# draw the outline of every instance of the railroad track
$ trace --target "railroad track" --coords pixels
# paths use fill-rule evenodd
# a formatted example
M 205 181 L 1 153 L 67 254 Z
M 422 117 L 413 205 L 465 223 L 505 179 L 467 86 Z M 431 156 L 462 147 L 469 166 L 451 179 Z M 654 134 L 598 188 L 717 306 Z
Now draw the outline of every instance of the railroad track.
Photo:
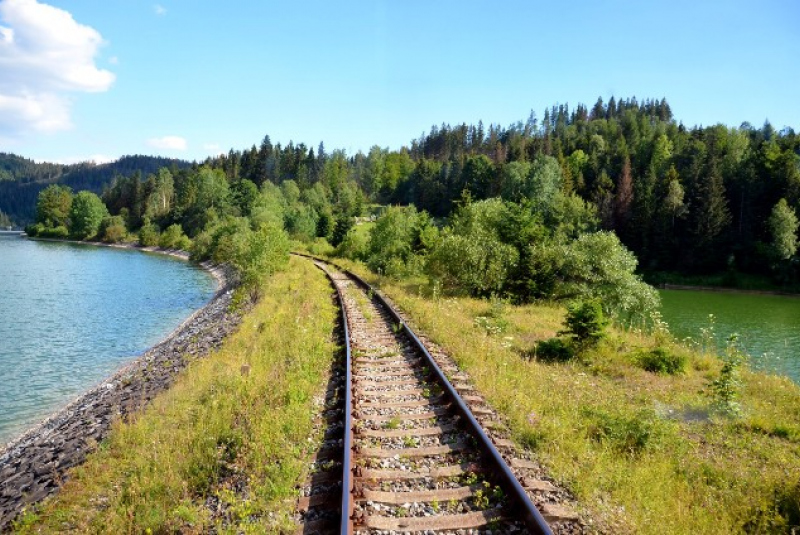
M 309 257 L 331 279 L 341 306 L 345 352 L 343 362 L 329 386 L 320 423 L 325 430 L 321 448 L 314 457 L 311 474 L 298 501 L 298 533 L 383 534 L 404 534 L 553 533 L 548 521 L 561 528 L 558 532 L 580 532 L 573 514 L 548 501 L 548 493 L 560 492 L 552 483 L 537 477 L 540 469 L 536 463 L 515 457 L 513 444 L 486 429 L 498 425 L 493 415 L 455 367 L 441 366 L 393 308 L 362 279 L 334 265 Z M 545 505 L 542 515 L 533 502 Z

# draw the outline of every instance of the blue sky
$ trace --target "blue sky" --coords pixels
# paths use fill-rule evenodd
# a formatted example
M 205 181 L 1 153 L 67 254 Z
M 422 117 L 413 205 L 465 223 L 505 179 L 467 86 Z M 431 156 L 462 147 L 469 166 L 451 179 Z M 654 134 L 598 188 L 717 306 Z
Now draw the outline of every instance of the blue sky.
M 800 126 L 800 1 L 582 1 L 542 2 L 416 1 L 304 2 L 172 0 L 149 1 L 129 0 L 0 0 L 0 150 L 46 161 L 105 160 L 127 154 L 155 154 L 192 159 L 257 144 L 267 133 L 275 143 L 290 141 L 363 152 L 374 144 L 397 149 L 435 124 L 485 121 L 508 125 L 556 103 L 593 104 L 597 97 L 667 97 L 677 118 L 688 125 L 723 123 L 734 127 L 746 120 L 759 127 L 768 118 L 776 128 Z

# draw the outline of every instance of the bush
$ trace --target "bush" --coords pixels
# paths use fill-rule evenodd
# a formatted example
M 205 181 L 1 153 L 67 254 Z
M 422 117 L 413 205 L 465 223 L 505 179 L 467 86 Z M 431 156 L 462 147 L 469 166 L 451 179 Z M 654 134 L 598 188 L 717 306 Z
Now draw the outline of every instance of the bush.
M 656 416 L 652 411 L 644 410 L 630 417 L 619 415 L 614 415 L 601 411 L 588 410 L 586 415 L 593 421 L 588 430 L 589 437 L 599 442 L 607 443 L 616 451 L 636 456 L 657 441 L 662 431 Z
M 659 307 L 659 298 L 655 289 L 645 283 L 634 273 L 637 263 L 635 256 L 624 247 L 613 232 L 598 232 L 581 235 L 572 242 L 554 240 L 548 243 L 536 244 L 528 249 L 527 254 L 531 290 L 534 296 L 542 296 L 560 299 L 600 299 L 605 313 L 621 321 L 645 320 Z
M 566 330 L 560 334 L 566 334 L 574 338 L 580 346 L 590 346 L 595 345 L 606 336 L 605 330 L 609 322 L 604 315 L 599 301 L 595 300 L 574 303 L 569 307 L 565 320 Z
M 657 348 L 639 353 L 637 356 L 638 363 L 643 369 L 649 372 L 662 374 L 675 375 L 684 372 L 687 361 L 685 356 L 669 352 L 666 348 L 658 347 Z
M 150 222 L 146 222 L 141 228 L 139 232 L 139 244 L 146 247 L 154 247 L 158 245 L 160 238 L 159 229 L 156 224 Z
M 358 261 L 365 261 L 367 257 L 369 246 L 369 237 L 365 232 L 361 232 L 356 228 L 349 230 L 340 244 L 336 248 L 335 254 L 340 257 L 347 258 Z
M 575 349 L 572 343 L 568 340 L 560 337 L 556 337 L 538 342 L 534 348 L 533 356 L 539 360 L 547 362 L 565 362 L 570 360 L 575 357 L 576 353 Z
M 104 218 L 101 223 L 97 234 L 104 243 L 117 243 L 123 241 L 127 236 L 127 230 L 123 216 L 116 215 L 118 216 L 109 216 Z
M 503 243 L 491 235 L 481 234 L 463 236 L 446 232 L 438 241 L 427 257 L 426 271 L 432 278 L 440 280 L 446 288 L 456 291 L 462 291 L 475 296 L 485 296 L 501 293 L 510 274 L 518 263 L 518 253 L 514 247 Z
M 233 249 L 230 261 L 240 274 L 242 284 L 252 291 L 256 290 L 263 277 L 268 276 L 283 268 L 288 262 L 290 249 L 289 237 L 283 229 L 274 225 L 262 225 L 258 230 L 239 233 L 234 236 Z
M 158 243 L 159 247 L 166 249 L 173 249 L 188 250 L 191 245 L 191 241 L 186 237 L 180 224 L 174 224 L 167 227 L 161 235 Z
M 51 228 L 46 227 L 41 229 L 38 234 L 39 237 L 61 239 L 65 239 L 69 236 L 69 232 L 67 227 L 61 225 Z

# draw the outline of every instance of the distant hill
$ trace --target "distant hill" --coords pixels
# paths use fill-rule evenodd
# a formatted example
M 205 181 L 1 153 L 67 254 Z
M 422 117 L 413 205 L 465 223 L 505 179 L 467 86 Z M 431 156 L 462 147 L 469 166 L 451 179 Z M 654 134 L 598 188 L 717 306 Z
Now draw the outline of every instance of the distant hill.
M 49 163 L 37 163 L 32 160 L 10 153 L 0 153 L 0 212 L 5 213 L 16 225 L 24 225 L 34 219 L 36 202 L 39 191 L 51 184 L 56 183 L 70 186 L 74 191 L 89 190 L 99 194 L 117 176 L 128 176 L 138 171 L 142 173 L 143 177 L 163 167 L 187 168 L 193 163 L 182 160 L 142 155 L 123 156 L 115 162 L 100 164 L 89 162 L 68 165 Z

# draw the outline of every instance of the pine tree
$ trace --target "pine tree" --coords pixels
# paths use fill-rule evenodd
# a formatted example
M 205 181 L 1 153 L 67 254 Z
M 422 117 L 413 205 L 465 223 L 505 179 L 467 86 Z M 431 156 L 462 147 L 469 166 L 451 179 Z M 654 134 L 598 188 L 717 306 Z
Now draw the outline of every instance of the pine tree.
M 633 200 L 633 183 L 630 158 L 626 155 L 624 161 L 621 175 L 617 182 L 614 203 L 614 227 L 618 234 L 624 234 L 626 228 L 631 215 L 631 207 Z

